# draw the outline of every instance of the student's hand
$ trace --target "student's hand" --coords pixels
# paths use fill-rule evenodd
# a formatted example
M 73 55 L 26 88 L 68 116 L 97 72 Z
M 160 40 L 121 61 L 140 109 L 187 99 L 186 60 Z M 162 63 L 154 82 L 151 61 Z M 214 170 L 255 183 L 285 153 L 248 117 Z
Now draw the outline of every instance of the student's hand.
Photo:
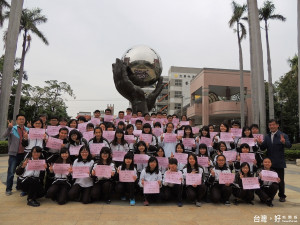
M 171 152 L 171 156 L 169 157 L 174 158 L 174 156 L 173 152 Z
M 149 143 L 146 142 L 147 150 L 149 147 Z
M 255 165 L 256 167 L 257 163 L 257 162 L 255 158 L 253 161 L 253 165 Z
M 244 177 L 240 171 L 239 175 L 240 173 L 240 178 L 242 179 Z
M 230 183 L 226 183 L 225 186 L 230 186 Z
M 210 160 L 208 160 L 208 166 L 211 166 Z
M 240 161 L 240 155 L 237 155 L 237 161 Z
M 31 121 L 27 121 L 27 126 L 28 128 L 32 128 L 32 126 Z
M 137 178 L 138 177 L 134 175 L 133 178 L 135 182 Z
M 262 144 L 263 141 L 262 140 L 259 136 L 257 139 L 257 143 L 260 144 Z
M 280 178 L 278 176 L 277 181 L 277 183 L 280 183 Z
M 62 143 L 61 148 L 64 148 L 65 146 L 65 144 L 63 144 Z
M 28 158 L 23 162 L 22 167 L 23 168 L 25 168 L 27 166 L 29 158 L 28 160 Z
M 216 152 L 218 153 L 216 154 L 221 155 L 221 152 L 219 151 Z
M 120 169 L 118 167 L 117 172 L 119 174 Z
M 196 144 L 192 144 L 194 145 L 191 147 L 196 148 Z
M 70 166 L 70 169 L 69 167 L 68 171 L 70 175 L 73 171 L 72 170 L 72 166 Z
M 214 137 L 215 142 L 216 141 L 218 141 L 218 139 L 216 135 Z
M 284 143 L 286 142 L 283 134 L 281 134 L 280 137 L 280 141 L 282 144 L 286 144 Z
M 199 137 L 196 138 L 196 143 L 199 143 L 200 141 Z
M 43 140 L 45 140 L 46 142 L 47 138 L 46 132 L 43 136 Z
M 182 140 L 182 136 L 177 136 L 178 141 L 179 140 Z
M 212 171 L 210 172 L 213 178 L 214 176 L 215 178 L 215 171 L 214 170 L 210 170 Z
M 53 164 L 48 164 L 50 173 L 53 173 Z
M 196 185 L 191 185 L 195 188 L 198 186 Z
M 161 184 L 161 181 L 160 180 L 157 181 L 160 187 Z
M 111 177 L 112 177 L 116 174 L 115 173 L 113 170 L 111 173 Z
M 91 175 L 94 176 L 96 175 L 95 170 L 93 168 Z
M 28 140 L 28 133 L 25 131 L 23 131 L 23 139 Z
M 46 170 L 48 166 L 45 162 L 44 167 Z
M 12 128 L 13 126 L 13 120 L 9 121 L 8 119 L 8 128 Z
M 141 183 L 144 187 L 144 179 L 143 180 L 142 178 Z
M 262 178 L 262 176 L 260 172 L 258 176 L 261 180 Z

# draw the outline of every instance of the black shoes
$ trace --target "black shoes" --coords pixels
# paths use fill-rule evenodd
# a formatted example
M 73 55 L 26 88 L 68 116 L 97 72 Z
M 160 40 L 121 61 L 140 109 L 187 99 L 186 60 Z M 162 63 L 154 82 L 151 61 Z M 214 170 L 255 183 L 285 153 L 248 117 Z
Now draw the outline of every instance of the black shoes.
M 266 203 L 269 207 L 273 207 L 272 200 L 267 200 Z
M 280 197 L 279 200 L 281 202 L 285 202 L 286 200 L 286 198 L 284 197 Z
M 36 207 L 40 206 L 40 203 L 35 200 L 28 200 L 27 205 L 31 206 Z

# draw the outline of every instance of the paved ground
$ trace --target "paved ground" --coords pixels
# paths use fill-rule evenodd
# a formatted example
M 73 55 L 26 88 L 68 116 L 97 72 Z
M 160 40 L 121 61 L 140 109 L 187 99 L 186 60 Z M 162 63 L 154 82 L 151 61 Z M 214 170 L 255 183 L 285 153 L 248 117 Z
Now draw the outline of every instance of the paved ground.
M 127 203 L 115 200 L 110 206 L 102 202 L 85 205 L 77 202 L 71 202 L 61 206 L 50 200 L 43 198 L 40 200 L 41 206 L 36 208 L 32 207 L 26 205 L 26 197 L 20 197 L 19 192 L 14 190 L 12 196 L 5 196 L 5 186 L 7 165 L 7 155 L 0 158 L 0 224 L 20 224 L 24 225 L 45 224 L 68 224 L 72 225 L 87 224 L 163 224 L 207 224 L 211 225 L 220 224 L 224 225 L 229 224 L 254 224 L 267 222 L 267 224 L 274 224 L 276 220 L 278 221 L 280 215 L 280 224 L 300 224 L 300 168 L 295 165 L 289 164 L 286 170 L 286 193 L 288 197 L 286 203 L 279 203 L 277 195 L 274 201 L 274 207 L 270 208 L 259 203 L 257 195 L 255 199 L 255 205 L 245 205 L 245 204 L 226 206 L 219 204 L 205 203 L 200 209 L 186 202 L 182 208 L 178 208 L 174 203 L 164 204 L 157 204 L 146 207 L 142 206 L 142 202 L 137 202 L 137 206 L 131 206 Z

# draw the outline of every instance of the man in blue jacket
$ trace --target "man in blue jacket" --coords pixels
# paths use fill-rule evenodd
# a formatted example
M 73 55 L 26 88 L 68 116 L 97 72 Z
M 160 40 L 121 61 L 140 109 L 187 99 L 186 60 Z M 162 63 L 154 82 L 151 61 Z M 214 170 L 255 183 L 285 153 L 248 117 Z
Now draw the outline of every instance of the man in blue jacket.
M 291 144 L 287 135 L 282 132 L 278 129 L 279 127 L 278 121 L 274 119 L 273 119 L 269 121 L 268 125 L 270 132 L 270 133 L 265 136 L 263 142 L 259 141 L 257 142 L 260 144 L 260 148 L 263 150 L 267 149 L 267 157 L 271 159 L 272 163 L 272 169 L 273 169 L 277 172 L 280 179 L 279 188 L 279 201 L 281 202 L 285 202 L 286 197 L 285 193 L 284 172 L 284 168 L 286 168 L 286 165 L 284 153 L 284 148 L 291 148 Z
M 24 157 L 24 147 L 22 146 L 22 142 L 23 136 L 26 131 L 27 133 L 29 129 L 25 126 L 25 116 L 20 114 L 16 116 L 16 121 L 17 125 L 13 126 L 13 121 L 8 121 L 8 127 L 4 135 L 3 136 L 8 138 L 8 153 L 9 157 L 8 164 L 7 178 L 6 187 L 6 195 L 8 196 L 12 194 L 12 190 L 14 175 L 17 166 L 23 161 Z

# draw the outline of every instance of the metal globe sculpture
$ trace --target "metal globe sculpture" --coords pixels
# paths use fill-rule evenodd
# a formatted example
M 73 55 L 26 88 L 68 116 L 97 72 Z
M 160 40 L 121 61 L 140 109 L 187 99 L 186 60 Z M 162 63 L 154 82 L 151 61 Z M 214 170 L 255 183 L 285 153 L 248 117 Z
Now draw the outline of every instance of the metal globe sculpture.
M 123 55 L 122 60 L 128 67 L 132 72 L 127 74 L 132 83 L 140 87 L 149 86 L 157 82 L 162 72 L 162 64 L 160 56 L 151 48 L 147 46 L 143 45 L 139 45 L 131 48 L 127 50 L 125 54 Z

